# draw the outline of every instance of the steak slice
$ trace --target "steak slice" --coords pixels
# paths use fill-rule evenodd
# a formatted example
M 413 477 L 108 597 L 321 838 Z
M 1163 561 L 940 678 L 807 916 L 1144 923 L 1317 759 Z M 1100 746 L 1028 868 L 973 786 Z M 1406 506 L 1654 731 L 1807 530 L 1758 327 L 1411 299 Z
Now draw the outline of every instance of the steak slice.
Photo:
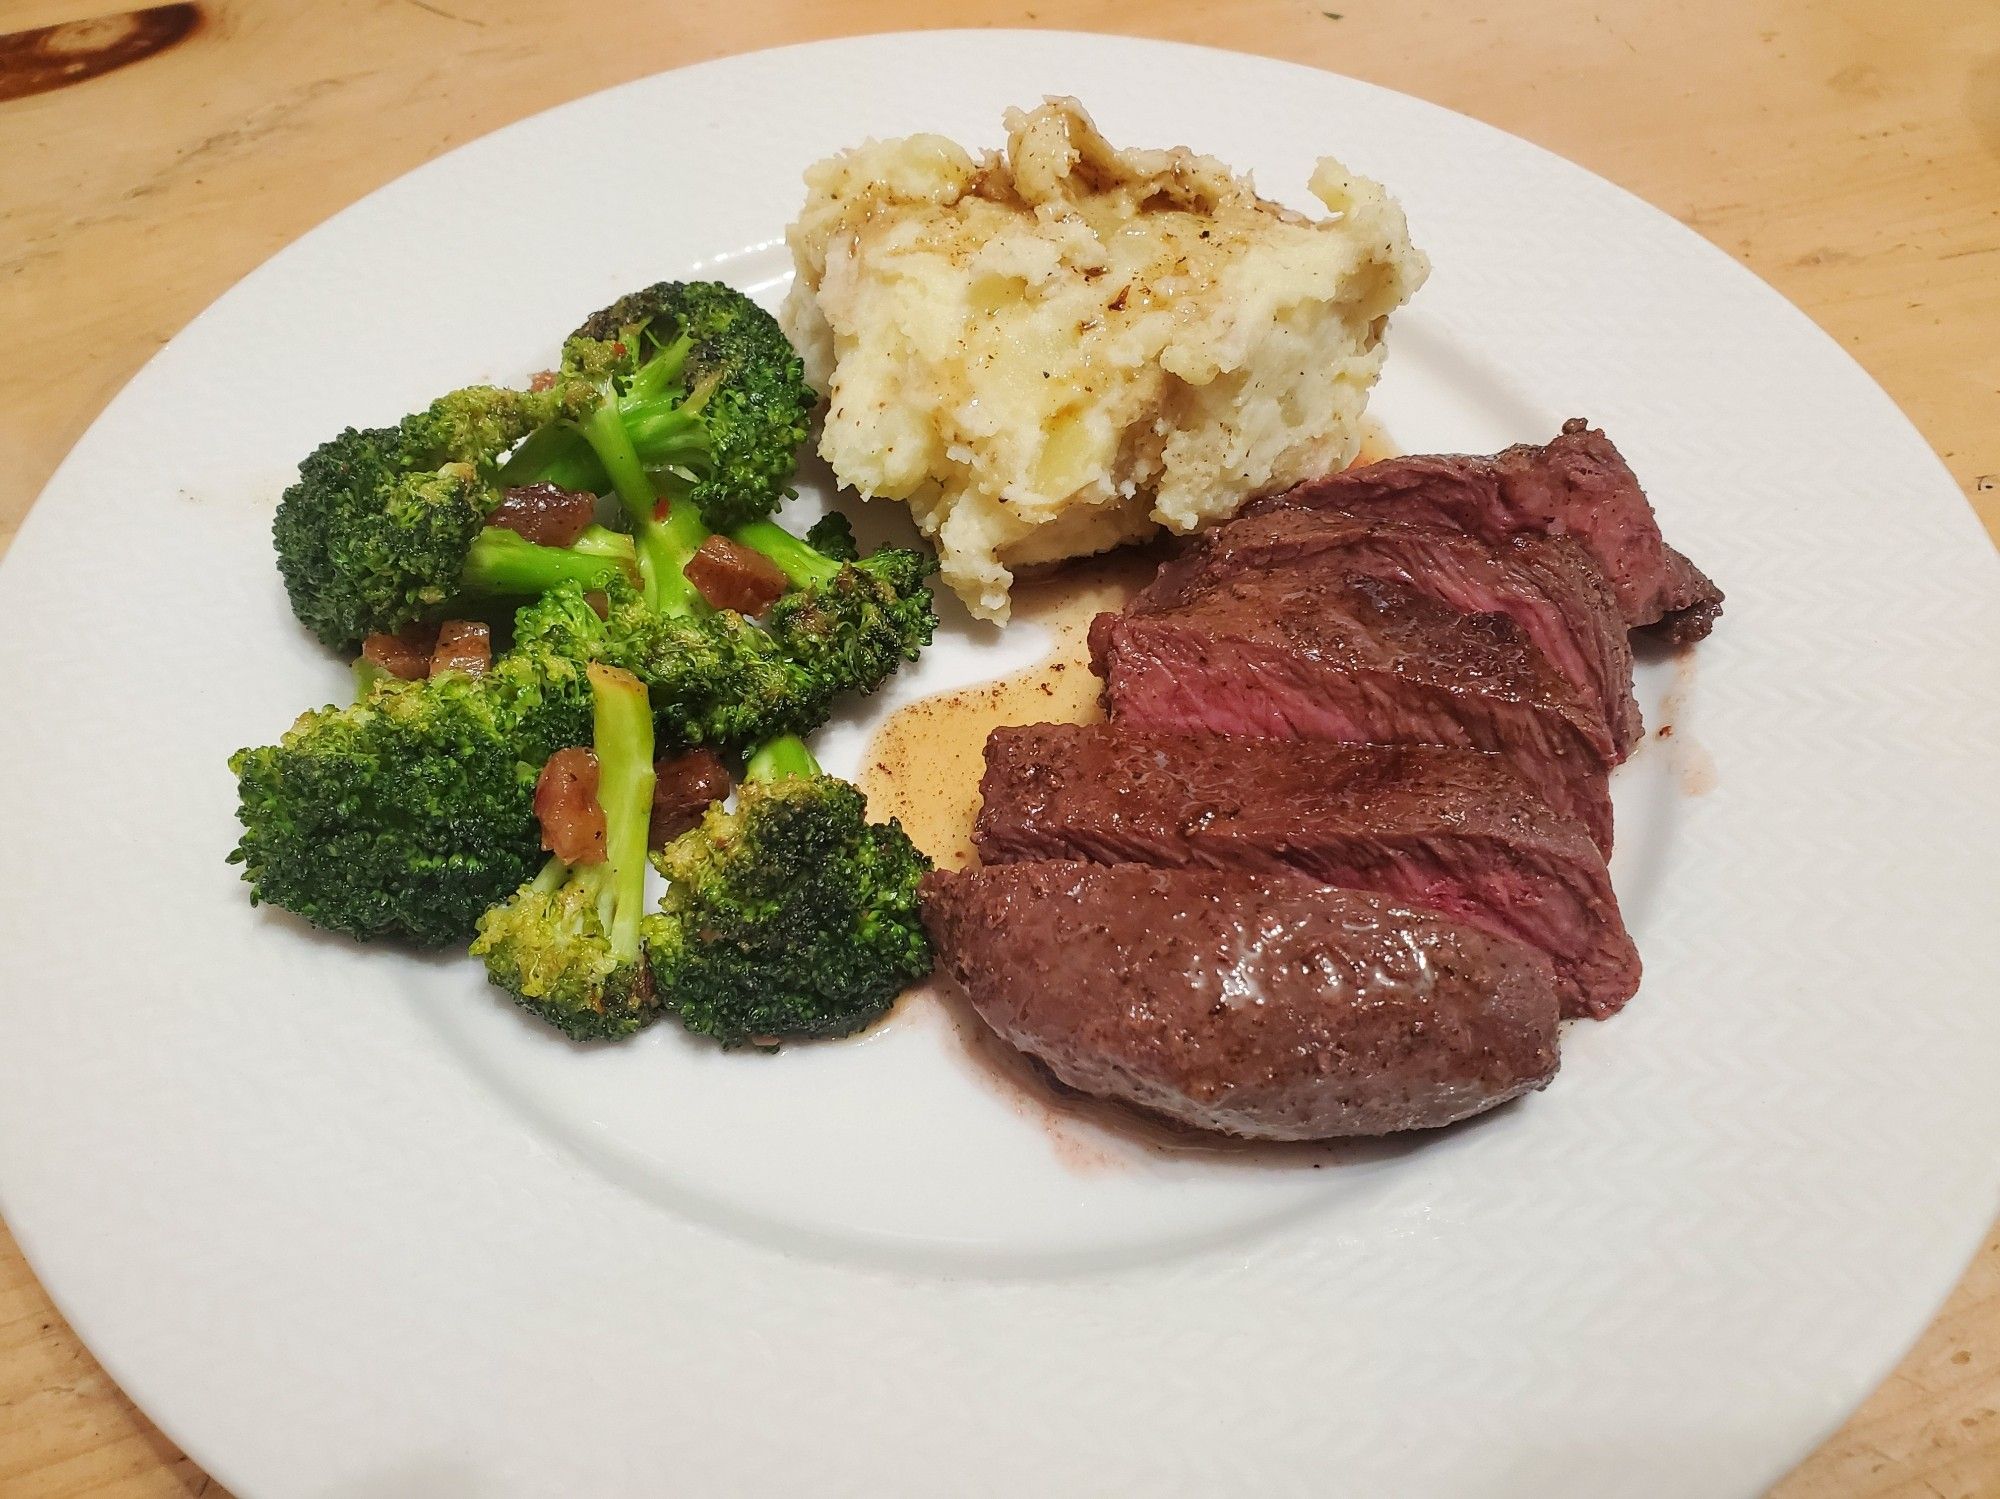
M 1650 503 L 1625 459 L 1603 433 L 1576 417 L 1547 446 L 1517 445 L 1494 455 L 1440 455 L 1393 458 L 1310 481 L 1252 503 L 1246 514 L 1284 507 L 1326 508 L 1453 527 L 1495 544 L 1522 534 L 1567 534 L 1588 549 L 1612 587 L 1629 628 L 1660 624 L 1667 639 L 1683 645 L 1707 636 L 1721 610 L 1723 594 L 1693 563 L 1665 543 Z
M 1558 1005 L 1553 974 L 1542 954 L 1433 912 L 1409 909 L 1383 896 L 1230 872 L 1046 862 L 932 873 L 924 883 L 925 920 L 946 971 L 962 985 L 973 1007 L 1005 1041 L 1041 1059 L 1066 1084 L 1208 1129 L 1251 1138 L 1293 1141 L 1447 1125 L 1546 1084 L 1557 1068 Z
M 1427 746 L 1349 746 L 1151 732 L 1118 725 L 1043 724 L 997 730 L 989 737 L 975 842 L 986 863 L 1062 860 L 1235 870 L 1382 893 L 1538 949 L 1553 961 L 1567 1015 L 1605 1016 L 1619 1009 L 1637 988 L 1641 961 L 1622 920 L 1604 861 L 1580 825 L 1550 811 L 1493 755 Z
M 1196 546 L 1163 569 L 1160 594 L 1179 590 L 1195 580 L 1263 570 L 1278 562 L 1315 560 L 1321 566 L 1401 583 L 1462 613 L 1498 613 L 1510 617 L 1556 670 L 1596 709 L 1601 751 L 1614 763 L 1623 759 L 1642 732 L 1641 716 L 1633 695 L 1631 646 L 1616 600 L 1587 552 L 1567 536 L 1522 535 L 1496 545 L 1447 527 L 1402 523 L 1326 509 L 1289 508 L 1236 520 L 1206 534 Z
M 1104 699 L 1114 720 L 1133 728 L 1341 742 L 1436 744 L 1499 753 L 1547 805 L 1580 821 L 1603 853 L 1611 850 L 1612 818 L 1601 722 L 1510 619 L 1497 614 L 1462 614 L 1400 583 L 1329 570 L 1309 558 L 1222 577 L 1165 569 L 1123 615 L 1100 614 L 1090 628 L 1093 668 L 1105 681 Z

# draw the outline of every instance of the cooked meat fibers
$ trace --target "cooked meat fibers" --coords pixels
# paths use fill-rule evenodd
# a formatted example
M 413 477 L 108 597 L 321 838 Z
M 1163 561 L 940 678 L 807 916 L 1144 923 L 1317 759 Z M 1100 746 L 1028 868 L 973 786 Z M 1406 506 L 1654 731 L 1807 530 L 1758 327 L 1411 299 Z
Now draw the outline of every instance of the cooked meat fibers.
M 1378 895 L 1232 872 L 1048 862 L 934 873 L 924 882 L 925 917 L 942 963 L 992 1029 L 1081 1091 L 1127 1102 L 1206 1129 L 1277 1141 L 1374 1134 L 1450 1124 L 1546 1084 L 1558 1067 L 1555 977 L 1542 954 L 1435 913 L 1410 909 Z
M 1622 760 L 1643 730 L 1633 691 L 1631 648 L 1617 602 L 1587 551 L 1567 537 L 1527 535 L 1496 545 L 1449 528 L 1358 517 L 1334 510 L 1291 508 L 1240 519 L 1206 534 L 1194 549 L 1164 569 L 1156 594 L 1176 588 L 1174 580 L 1258 572 L 1279 561 L 1304 562 L 1404 584 L 1462 613 L 1499 613 L 1513 620 L 1556 670 L 1595 708 L 1601 728 L 1600 747 L 1611 761 Z
M 1334 509 L 1404 521 L 1443 524 L 1496 544 L 1522 534 L 1568 534 L 1590 551 L 1613 588 L 1628 627 L 1660 623 L 1669 640 L 1688 644 L 1707 636 L 1721 610 L 1722 592 L 1685 557 L 1665 544 L 1651 506 L 1630 467 L 1607 437 L 1581 419 L 1571 419 L 1546 446 L 1518 445 L 1495 455 L 1433 455 L 1389 459 L 1309 482 L 1252 504 L 1251 512 L 1290 506 Z
M 1512 620 L 1497 614 L 1463 614 L 1399 582 L 1341 572 L 1313 558 L 1278 561 L 1255 572 L 1165 569 L 1123 615 L 1100 614 L 1090 628 L 1093 667 L 1105 680 L 1105 700 L 1115 720 L 1132 728 L 1340 742 L 1437 744 L 1500 754 L 1547 805 L 1582 822 L 1601 851 L 1610 852 L 1612 821 L 1600 716 L 1558 673 Z
M 1059 860 L 1231 869 L 1376 892 L 1456 918 L 1545 952 L 1554 964 L 1566 1015 L 1608 1016 L 1633 995 L 1640 976 L 1639 956 L 1623 924 L 1605 864 L 1581 826 L 1548 810 L 1494 755 L 1425 746 L 1349 746 L 1152 732 L 1115 725 L 1047 724 L 997 730 L 989 737 L 975 841 L 985 862 Z

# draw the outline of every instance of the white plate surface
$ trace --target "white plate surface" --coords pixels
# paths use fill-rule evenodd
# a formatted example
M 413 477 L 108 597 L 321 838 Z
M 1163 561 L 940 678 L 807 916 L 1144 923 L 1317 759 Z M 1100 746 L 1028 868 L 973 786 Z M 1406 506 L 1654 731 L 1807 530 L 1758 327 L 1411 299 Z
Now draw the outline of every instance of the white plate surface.
M 106 1366 L 165 1429 L 246 1499 L 642 1493 L 1745 1495 L 1777 1476 L 1860 1399 L 1929 1316 L 1992 1216 L 2000 1183 L 2000 1031 L 1991 961 L 2000 572 L 1948 474 L 1882 392 L 1810 322 L 1717 250 L 1636 199 L 1537 148 L 1422 102 L 1309 69 L 1160 42 L 986 31 L 863 38 L 718 61 L 576 102 L 456 151 L 352 207 L 269 262 L 188 327 L 114 402 L 56 475 L 0 572 L 0 759 L 14 788 L 0 927 L 0 1202 L 41 1276 Z M 1490 449 L 1588 414 L 1629 454 L 1675 540 L 1728 590 L 1728 614 L 1694 659 L 1641 667 L 1648 719 L 1676 723 L 1618 776 L 1618 881 L 1648 972 L 1628 1013 L 1567 1030 L 1563 1073 L 1546 1093 L 1440 1138 L 1324 1159 L 1157 1154 L 1022 1103 L 975 1066 L 937 1010 L 916 1005 L 858 1044 L 721 1056 L 662 1026 L 627 1047 L 578 1053 L 497 1004 L 469 963 L 366 952 L 248 907 L 234 875 L 230 749 L 267 740 L 346 678 L 290 621 L 268 552 L 268 516 L 297 456 L 341 425 L 387 420 L 469 379 L 525 376 L 584 311 L 645 280 L 706 270 L 775 298 L 802 168 L 837 145 L 924 128 L 996 144 L 1002 107 L 1059 91 L 1082 97 L 1115 141 L 1208 149 L 1294 202 L 1322 151 L 1390 184 L 1437 273 L 1396 325 L 1377 412 L 1406 449 Z M 886 706 L 1035 658 L 1036 631 L 976 632 L 957 622 L 918 670 L 827 736 L 829 764 L 845 769 Z

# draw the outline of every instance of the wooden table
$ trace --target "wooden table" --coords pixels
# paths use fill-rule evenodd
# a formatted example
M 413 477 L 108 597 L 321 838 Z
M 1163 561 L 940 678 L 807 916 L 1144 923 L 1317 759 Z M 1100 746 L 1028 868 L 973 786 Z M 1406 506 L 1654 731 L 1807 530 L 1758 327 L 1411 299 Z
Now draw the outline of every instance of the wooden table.
M 5 544 L 61 457 L 127 377 L 201 308 L 264 258 L 358 196 L 441 152 L 531 112 L 624 80 L 705 58 L 819 36 L 935 25 L 1053 26 L 1190 40 L 1300 60 L 1411 92 L 1512 130 L 1635 190 L 1731 252 L 1812 314 L 1892 392 L 1942 454 L 1991 531 L 2000 527 L 2000 9 L 1992 0 L 1538 0 L 955 0 L 846 0 L 244 0 L 158 7 L 144 20 L 65 25 L 105 11 L 103 0 L 9 0 L 0 25 L 57 31 L 0 37 L 0 371 L 0 544 Z M 1776 1491 L 1784 1499 L 2000 1495 L 2000 1234 L 1994 1235 L 1934 1325 L 1860 1413 Z M 12 1499 L 222 1492 L 126 1401 L 69 1331 L 0 1229 L 0 1490 Z

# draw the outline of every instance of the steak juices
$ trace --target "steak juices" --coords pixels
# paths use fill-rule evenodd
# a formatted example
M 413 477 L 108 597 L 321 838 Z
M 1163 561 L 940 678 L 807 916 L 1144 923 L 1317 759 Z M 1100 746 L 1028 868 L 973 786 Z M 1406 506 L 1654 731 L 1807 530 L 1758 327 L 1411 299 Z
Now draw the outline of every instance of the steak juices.
M 1558 1017 L 1611 1015 L 1635 992 L 1641 968 L 1605 869 L 1613 835 L 1607 776 L 1640 735 L 1626 627 L 1655 625 L 1677 642 L 1707 634 L 1722 595 L 1662 538 L 1642 490 L 1607 438 L 1573 421 L 1552 444 L 1493 456 L 1392 459 L 1265 499 L 1170 562 L 1122 614 L 1099 615 L 1090 637 L 1110 722 L 1000 729 L 988 741 L 976 842 L 985 866 L 927 881 L 927 918 L 945 970 L 994 1029 L 1075 1087 L 1206 1128 L 1258 1139 L 1308 1139 L 1444 1125 L 1545 1085 L 1556 1069 Z

